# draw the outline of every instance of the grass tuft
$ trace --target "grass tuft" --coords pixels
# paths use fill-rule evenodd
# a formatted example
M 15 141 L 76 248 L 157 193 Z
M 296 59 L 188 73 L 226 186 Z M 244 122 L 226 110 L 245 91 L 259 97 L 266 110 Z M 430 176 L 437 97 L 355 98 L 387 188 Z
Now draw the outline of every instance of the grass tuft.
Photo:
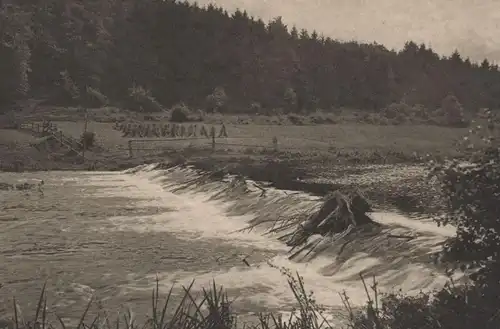
M 160 295 L 159 282 L 156 278 L 156 285 L 152 292 L 151 301 L 151 313 L 142 324 L 137 323 L 132 311 L 128 308 L 122 315 L 118 314 L 113 324 L 103 309 L 87 322 L 87 315 L 95 299 L 91 299 L 87 305 L 78 322 L 77 329 L 233 329 L 239 328 L 254 329 L 331 329 L 335 328 L 358 329 L 469 329 L 478 323 L 487 323 L 485 329 L 498 328 L 500 324 L 500 312 L 484 321 L 485 309 L 492 307 L 489 300 L 478 293 L 472 285 L 462 288 L 455 286 L 452 281 L 440 291 L 429 293 L 421 293 L 417 296 L 406 296 L 400 293 L 381 294 L 374 276 L 370 285 L 361 273 L 360 278 L 366 292 L 366 304 L 359 308 L 352 305 L 346 292 L 339 293 L 345 309 L 343 317 L 348 321 L 342 326 L 332 324 L 326 318 L 327 311 L 316 302 L 313 293 L 306 290 L 303 277 L 285 268 L 278 268 L 287 279 L 289 287 L 295 298 L 296 304 L 289 316 L 272 313 L 259 313 L 251 324 L 238 322 L 238 314 L 232 309 L 232 303 L 223 287 L 217 287 L 215 281 L 196 295 L 193 291 L 194 280 L 187 287 L 182 286 L 183 295 L 179 302 L 172 302 L 173 285 L 163 301 Z M 58 314 L 56 324 L 49 321 L 47 306 L 46 285 L 44 283 L 37 305 L 33 321 L 25 321 L 14 297 L 14 316 L 7 327 L 17 329 L 64 329 L 69 328 Z
M 257 315 L 256 324 L 238 323 L 238 315 L 232 310 L 232 303 L 223 287 L 217 287 L 215 281 L 207 288 L 203 288 L 200 295 L 193 292 L 194 279 L 188 287 L 182 286 L 183 295 L 180 301 L 176 303 L 172 302 L 173 285 L 162 302 L 158 278 L 151 297 L 151 313 L 143 324 L 136 323 L 133 312 L 128 308 L 122 315 L 118 314 L 115 321 L 111 321 L 106 312 L 102 310 L 88 321 L 87 317 L 91 306 L 95 303 L 95 299 L 91 298 L 79 319 L 76 329 L 201 329 L 233 329 L 237 328 L 260 329 L 309 329 L 332 328 L 323 316 L 322 310 L 317 306 L 311 294 L 307 294 L 302 277 L 297 273 L 295 278 L 288 270 L 281 270 L 288 278 L 288 284 L 295 297 L 298 305 L 289 317 L 285 318 L 281 315 L 261 313 Z M 40 294 L 33 320 L 26 322 L 14 297 L 13 302 L 14 310 L 11 322 L 13 329 L 65 329 L 69 328 L 60 315 L 54 314 L 57 321 L 53 322 L 49 321 L 47 306 L 46 283 L 45 283 Z

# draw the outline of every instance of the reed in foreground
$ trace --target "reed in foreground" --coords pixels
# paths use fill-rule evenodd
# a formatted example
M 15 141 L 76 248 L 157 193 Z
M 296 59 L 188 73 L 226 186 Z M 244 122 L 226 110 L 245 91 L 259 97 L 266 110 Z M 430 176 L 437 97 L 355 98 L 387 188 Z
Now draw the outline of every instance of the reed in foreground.
M 214 281 L 209 289 L 203 289 L 200 299 L 194 296 L 193 289 L 193 282 L 187 287 L 182 287 L 183 293 L 181 302 L 172 303 L 173 286 L 161 302 L 158 280 L 151 297 L 151 312 L 144 323 L 136 323 L 132 312 L 128 310 L 111 320 L 103 310 L 93 317 L 87 317 L 93 301 L 91 300 L 82 314 L 75 328 L 82 329 L 232 329 L 240 328 L 255 329 L 325 329 L 340 328 L 329 323 L 324 316 L 324 310 L 315 302 L 313 294 L 306 292 L 303 279 L 299 274 L 293 275 L 286 269 L 280 269 L 287 278 L 289 286 L 295 297 L 297 303 L 295 311 L 287 318 L 272 313 L 259 315 L 254 324 L 238 323 L 238 317 L 233 311 L 231 306 L 232 302 L 222 287 L 218 288 Z M 356 329 L 468 329 L 478 326 L 487 329 L 500 327 L 500 311 L 484 294 L 482 288 L 473 286 L 457 287 L 452 281 L 440 291 L 411 297 L 400 294 L 381 294 L 374 277 L 372 284 L 368 284 L 360 273 L 368 301 L 364 307 L 357 309 L 350 304 L 349 298 L 345 293 L 341 294 L 348 320 L 344 328 Z M 44 284 L 32 320 L 28 321 L 21 316 L 19 306 L 14 299 L 14 315 L 11 321 L 3 322 L 2 327 L 17 329 L 64 329 L 69 328 L 59 315 L 47 310 L 47 298 Z M 57 320 L 53 323 L 49 320 L 50 316 Z
M 163 301 L 161 301 L 158 280 L 152 293 L 151 302 L 151 312 L 144 323 L 136 323 L 132 311 L 128 309 L 114 319 L 110 319 L 102 309 L 96 316 L 88 318 L 88 314 L 94 301 L 92 298 L 88 303 L 75 328 L 80 329 L 120 329 L 124 328 L 129 329 L 232 329 L 237 328 L 260 329 L 289 329 L 330 328 L 313 299 L 307 295 L 302 278 L 297 275 L 297 279 L 290 275 L 288 282 L 298 303 L 297 310 L 285 319 L 281 315 L 267 314 L 259 314 L 256 323 L 252 325 L 243 323 L 239 325 L 237 315 L 232 311 L 230 299 L 222 287 L 218 288 L 214 281 L 209 289 L 202 289 L 201 298 L 195 296 L 192 290 L 194 281 L 187 287 L 182 286 L 183 294 L 180 302 L 173 304 L 172 299 L 173 286 L 170 290 Z M 28 320 L 22 317 L 20 308 L 14 297 L 13 302 L 14 315 L 12 319 L 0 322 L 0 327 L 6 327 L 16 329 L 65 329 L 69 328 L 60 315 L 47 309 L 46 284 L 42 289 L 32 320 Z M 49 317 L 56 318 L 55 323 L 50 321 Z

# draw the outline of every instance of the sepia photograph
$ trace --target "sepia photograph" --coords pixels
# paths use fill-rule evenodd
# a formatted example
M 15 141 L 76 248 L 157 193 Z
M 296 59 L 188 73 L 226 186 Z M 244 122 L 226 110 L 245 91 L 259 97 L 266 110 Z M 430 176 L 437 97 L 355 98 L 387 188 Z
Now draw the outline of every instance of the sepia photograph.
M 392 0 L 22 0 L 0 0 L 0 329 L 500 329 L 500 0 L 432 0 L 407 2 Z

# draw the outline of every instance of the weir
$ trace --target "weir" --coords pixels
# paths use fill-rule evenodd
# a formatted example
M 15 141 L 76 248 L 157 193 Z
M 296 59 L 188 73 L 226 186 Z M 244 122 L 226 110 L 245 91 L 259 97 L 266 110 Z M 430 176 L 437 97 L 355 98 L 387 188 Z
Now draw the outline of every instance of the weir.
M 258 182 L 247 180 L 242 177 L 216 175 L 191 168 L 178 166 L 167 169 L 157 169 L 158 165 L 144 165 L 126 172 L 161 185 L 165 191 L 190 198 L 195 197 L 200 201 L 215 205 L 230 217 L 245 221 L 240 223 L 241 229 L 234 231 L 225 231 L 223 222 L 218 223 L 220 229 L 228 239 L 239 237 L 248 232 L 264 236 L 274 241 L 280 241 L 284 245 L 288 242 L 286 257 L 297 263 L 308 263 L 321 256 L 329 264 L 320 269 L 322 275 L 332 276 L 342 271 L 343 266 L 358 258 L 357 271 L 347 277 L 351 280 L 356 280 L 360 272 L 370 275 L 385 277 L 390 273 L 398 272 L 403 273 L 410 268 L 418 267 L 425 271 L 433 271 L 435 257 L 445 239 L 454 235 L 454 228 L 439 228 L 429 219 L 411 219 L 401 214 L 396 213 L 373 211 L 366 205 L 361 213 L 355 214 L 358 218 L 362 215 L 366 222 L 353 226 L 348 224 L 340 230 L 328 232 L 311 232 L 298 243 L 291 243 L 289 238 L 303 228 L 304 222 L 319 214 L 322 207 L 329 202 L 327 197 L 316 197 L 302 192 L 281 190 L 266 186 L 266 182 Z M 321 214 L 323 225 L 327 216 Z M 366 261 L 360 261 L 359 257 L 366 257 Z M 337 211 L 338 216 L 339 209 L 333 207 L 333 212 Z M 376 263 L 367 259 L 377 259 Z M 331 217 L 332 209 L 327 212 Z

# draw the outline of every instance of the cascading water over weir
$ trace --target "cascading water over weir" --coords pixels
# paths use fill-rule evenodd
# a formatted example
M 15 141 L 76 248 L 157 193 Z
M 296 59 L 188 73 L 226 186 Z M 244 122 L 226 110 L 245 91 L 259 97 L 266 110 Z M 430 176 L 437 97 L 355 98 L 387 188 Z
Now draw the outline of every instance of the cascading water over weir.
M 174 167 L 163 170 L 155 165 L 146 165 L 127 172 L 158 186 L 166 193 L 172 193 L 199 205 L 203 218 L 192 216 L 169 221 L 166 227 L 198 238 L 215 237 L 229 244 L 246 244 L 258 248 L 269 248 L 279 250 L 278 254 L 270 259 L 252 263 L 252 257 L 245 258 L 251 268 L 239 270 L 254 271 L 265 268 L 274 261 L 278 267 L 282 266 L 308 273 L 314 271 L 314 277 L 320 276 L 332 282 L 331 291 L 338 291 L 340 282 L 348 283 L 345 287 L 360 286 L 359 273 L 377 276 L 380 285 L 390 290 L 399 289 L 409 292 L 441 286 L 447 279 L 435 269 L 433 261 L 435 253 L 439 251 L 444 240 L 454 234 L 453 228 L 438 227 L 429 219 L 411 219 L 395 213 L 372 212 L 365 216 L 370 207 L 361 201 L 356 205 L 356 199 L 359 195 L 354 194 L 354 206 L 362 210 L 356 214 L 356 209 L 341 209 L 353 205 L 337 193 L 329 198 L 314 197 L 305 193 L 274 189 L 261 182 L 253 182 L 237 176 L 224 176 L 219 173 L 204 173 L 189 167 Z M 319 215 L 316 226 L 328 226 L 328 216 L 332 216 L 341 219 L 346 225 L 330 232 L 311 231 L 301 237 L 301 243 L 292 240 L 308 222 L 314 221 L 314 215 Z M 338 205 L 331 206 L 326 215 L 321 214 L 328 202 L 324 200 L 338 200 Z M 366 222 L 357 226 L 344 222 L 361 218 Z M 359 302 L 364 301 L 364 296 L 355 299 Z

